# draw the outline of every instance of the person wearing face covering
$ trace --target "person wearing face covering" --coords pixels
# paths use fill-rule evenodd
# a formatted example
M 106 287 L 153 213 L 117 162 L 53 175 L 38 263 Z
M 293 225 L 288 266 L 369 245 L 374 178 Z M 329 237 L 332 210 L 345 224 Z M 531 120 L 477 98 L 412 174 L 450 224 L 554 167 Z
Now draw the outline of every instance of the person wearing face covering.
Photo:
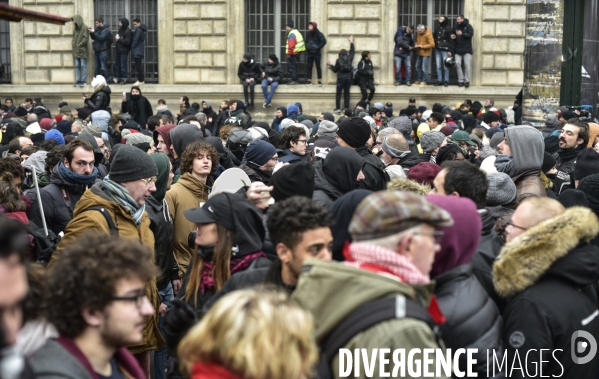
M 252 182 L 261 182 L 267 185 L 272 175 L 274 168 L 278 161 L 278 156 L 276 148 L 268 142 L 261 140 L 256 140 L 249 144 L 245 153 L 243 161 L 239 168 L 243 170 L 248 176 Z
M 323 161 L 319 161 L 314 164 L 315 172 L 315 183 L 313 199 L 316 203 L 326 207 L 346 193 L 354 190 L 360 181 L 364 180 L 364 175 L 362 171 L 365 161 L 357 152 L 350 148 L 344 147 L 336 147 L 331 150 Z
M 131 115 L 135 121 L 139 124 L 142 129 L 146 129 L 147 121 L 148 117 L 153 116 L 153 109 L 149 101 L 142 94 L 140 87 L 136 86 L 132 86 L 130 98 L 123 97 L 123 101 L 121 107 L 121 113 L 127 113 Z

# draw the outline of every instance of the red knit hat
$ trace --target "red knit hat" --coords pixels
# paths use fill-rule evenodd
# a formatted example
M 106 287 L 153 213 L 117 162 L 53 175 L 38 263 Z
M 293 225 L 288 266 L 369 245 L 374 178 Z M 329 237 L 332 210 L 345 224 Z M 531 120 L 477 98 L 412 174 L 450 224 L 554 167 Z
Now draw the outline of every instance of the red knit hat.
M 440 166 L 434 163 L 428 162 L 421 162 L 409 169 L 407 176 L 407 178 L 416 182 L 420 184 L 427 185 L 432 185 L 434 180 L 437 175 L 441 170 Z

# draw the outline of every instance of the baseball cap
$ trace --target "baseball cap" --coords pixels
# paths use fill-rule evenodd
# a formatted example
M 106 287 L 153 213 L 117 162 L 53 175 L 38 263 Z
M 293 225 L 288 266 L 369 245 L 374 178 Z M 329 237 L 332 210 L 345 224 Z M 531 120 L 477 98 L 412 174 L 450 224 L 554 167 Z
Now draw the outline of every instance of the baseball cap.
M 472 146 L 476 146 L 476 143 L 472 141 L 468 133 L 464 131 L 460 130 L 454 131 L 450 138 L 455 142 L 456 141 L 463 141 L 467 143 L 468 145 Z
M 234 218 L 230 198 L 231 194 L 223 192 L 210 198 L 200 207 L 193 209 L 185 210 L 184 213 L 185 217 L 191 222 L 201 224 L 216 223 L 231 231 L 235 231 Z
M 353 216 L 349 227 L 349 231 L 354 241 L 360 241 L 381 238 L 398 233 L 423 223 L 436 227 L 445 226 L 450 226 L 454 223 L 451 215 L 446 211 L 422 197 L 410 192 L 402 191 L 381 191 L 369 195 L 360 203 Z

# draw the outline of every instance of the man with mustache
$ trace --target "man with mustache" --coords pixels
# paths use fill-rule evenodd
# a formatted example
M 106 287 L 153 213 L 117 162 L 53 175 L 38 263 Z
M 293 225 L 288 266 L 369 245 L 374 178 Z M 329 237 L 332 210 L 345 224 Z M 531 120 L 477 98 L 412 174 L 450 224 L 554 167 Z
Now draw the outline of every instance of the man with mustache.
M 554 192 L 558 195 L 565 190 L 574 187 L 570 175 L 574 170 L 577 157 L 582 150 L 587 146 L 589 138 L 589 128 L 587 123 L 582 121 L 577 118 L 573 118 L 568 120 L 562 129 L 560 134 L 558 156 L 556 160 L 556 165 L 557 173 L 554 182 Z

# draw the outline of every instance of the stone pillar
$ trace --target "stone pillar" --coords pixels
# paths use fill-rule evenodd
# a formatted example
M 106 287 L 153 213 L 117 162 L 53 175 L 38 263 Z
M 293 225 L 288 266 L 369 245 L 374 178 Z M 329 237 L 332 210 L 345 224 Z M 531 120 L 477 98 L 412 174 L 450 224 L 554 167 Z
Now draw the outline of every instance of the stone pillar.
M 24 72 L 23 76 L 17 73 L 14 84 L 71 84 L 75 82 L 74 60 L 72 54 L 72 43 L 73 23 L 69 22 L 63 26 L 39 22 L 21 21 L 22 28 L 11 28 L 11 41 L 22 39 L 24 43 L 20 47 L 18 41 L 15 47 L 11 46 L 11 50 L 21 54 L 23 58 L 15 62 L 13 73 Z M 89 25 L 93 25 L 93 18 L 89 10 L 92 0 L 77 1 L 71 0 L 22 0 L 22 6 L 26 9 L 69 17 L 79 13 Z M 88 73 L 92 67 L 88 64 Z M 90 46 L 90 56 L 92 56 L 91 45 Z
M 482 28 L 481 33 L 482 37 L 474 46 L 475 50 L 480 51 L 476 56 L 480 55 L 480 60 L 475 63 L 480 65 L 480 78 L 478 84 L 485 86 L 506 86 L 523 87 L 523 57 L 525 41 L 524 39 L 526 22 L 526 0 L 482 0 Z M 466 0 L 471 2 L 475 0 Z
M 228 4 L 232 2 L 203 0 L 176 0 L 173 5 L 173 20 L 174 36 L 173 41 L 174 59 L 174 67 L 173 84 L 225 84 L 227 80 L 227 39 L 236 38 L 235 34 L 227 34 Z
M 174 6 L 172 0 L 158 0 L 158 54 L 159 84 L 170 84 L 174 83 L 175 60 L 174 57 L 174 46 L 173 42 L 175 25 L 173 21 L 173 10 Z

